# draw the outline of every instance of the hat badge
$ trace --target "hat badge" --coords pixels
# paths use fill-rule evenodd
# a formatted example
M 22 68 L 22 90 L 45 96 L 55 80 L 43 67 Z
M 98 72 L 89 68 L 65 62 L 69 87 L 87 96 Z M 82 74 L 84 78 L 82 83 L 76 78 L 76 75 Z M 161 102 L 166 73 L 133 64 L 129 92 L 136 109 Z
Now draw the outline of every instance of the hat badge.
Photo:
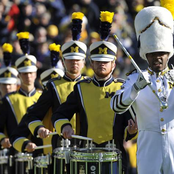
M 74 52 L 78 53 L 79 51 L 79 47 L 78 46 L 72 47 L 74 46 L 69 47 L 71 48 L 71 53 Z
M 107 54 L 107 47 L 103 48 L 99 47 L 99 51 L 98 54 Z
M 8 78 L 11 77 L 11 72 L 5 72 L 4 75 L 4 77 Z
M 51 74 L 51 79 L 54 78 L 58 77 L 58 74 Z
M 24 62 L 24 66 L 31 66 L 31 60 L 25 60 Z

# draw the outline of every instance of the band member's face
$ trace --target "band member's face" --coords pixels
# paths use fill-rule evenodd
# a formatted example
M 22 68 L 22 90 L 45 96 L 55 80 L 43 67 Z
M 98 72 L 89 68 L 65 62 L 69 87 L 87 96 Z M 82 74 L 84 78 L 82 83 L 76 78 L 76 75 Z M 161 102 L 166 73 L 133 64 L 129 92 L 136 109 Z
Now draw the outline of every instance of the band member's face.
M 2 95 L 3 96 L 4 96 L 8 93 L 13 92 L 17 90 L 17 84 L 0 84 L 0 91 Z
M 28 72 L 26 73 L 19 73 L 19 76 L 21 81 L 21 85 L 30 85 L 34 84 L 36 77 L 36 72 Z
M 92 61 L 91 63 L 92 69 L 93 67 L 94 72 L 98 77 L 103 78 L 107 77 L 112 71 L 114 67 L 115 69 L 115 62 L 113 61 L 114 62 L 109 61 L 109 62 L 96 61 Z
M 164 70 L 167 66 L 169 54 L 168 52 L 155 52 L 151 53 L 147 53 L 146 55 L 150 68 L 155 72 L 160 72 Z
M 67 71 L 71 73 L 71 74 L 75 74 L 79 75 L 80 74 L 82 69 L 84 66 L 84 60 L 73 60 L 63 59 L 65 60 L 65 64 L 67 65 L 65 65 L 67 69 Z

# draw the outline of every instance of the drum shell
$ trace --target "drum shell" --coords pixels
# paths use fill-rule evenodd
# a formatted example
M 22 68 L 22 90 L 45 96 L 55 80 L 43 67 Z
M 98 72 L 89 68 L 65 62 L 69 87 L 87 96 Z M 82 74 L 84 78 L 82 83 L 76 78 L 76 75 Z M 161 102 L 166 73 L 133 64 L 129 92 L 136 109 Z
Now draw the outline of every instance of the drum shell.
M 69 174 L 70 172 L 70 168 L 69 164 L 70 160 L 70 154 L 72 150 L 72 148 L 59 147 L 55 149 L 54 148 L 53 155 L 53 159 L 54 157 L 53 162 L 54 160 L 53 164 L 53 168 L 54 174 L 62 174 L 66 173 Z
M 121 153 L 120 151 L 116 149 L 112 150 L 109 150 L 105 148 L 96 148 L 88 149 L 82 148 L 71 152 L 70 161 L 70 166 L 71 174 L 77 174 L 81 173 L 86 174 L 90 173 L 103 174 L 107 174 L 111 173 L 118 174 L 119 172 L 119 161 L 121 157 Z
M 8 162 L 8 154 L 7 156 L 8 152 L 8 149 L 4 149 L 0 151 L 0 164 L 7 164 Z
M 32 170 L 33 170 L 33 159 L 32 154 L 28 153 L 24 153 L 20 152 L 21 153 L 18 153 L 14 155 L 15 163 L 15 174 L 23 174 L 27 173 Z
M 52 164 L 51 157 L 50 155 L 42 155 L 44 156 L 39 156 L 34 158 L 34 166 L 38 168 L 47 168 L 49 164 L 50 166 L 51 162 Z

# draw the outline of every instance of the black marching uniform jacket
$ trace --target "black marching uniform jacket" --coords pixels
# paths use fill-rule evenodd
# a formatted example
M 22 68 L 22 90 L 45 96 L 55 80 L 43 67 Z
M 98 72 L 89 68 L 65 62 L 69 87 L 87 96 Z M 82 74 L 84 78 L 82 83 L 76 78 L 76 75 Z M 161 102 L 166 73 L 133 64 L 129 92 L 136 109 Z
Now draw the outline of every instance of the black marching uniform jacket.
M 19 139 L 20 139 L 27 136 L 29 129 L 33 135 L 35 137 L 37 136 L 37 132 L 40 127 L 44 127 L 50 130 L 50 131 L 54 131 L 51 120 L 52 112 L 53 112 L 59 107 L 61 103 L 65 102 L 66 98 L 71 93 L 76 82 L 82 79 L 84 79 L 84 77 L 80 75 L 79 77 L 73 80 L 68 77 L 66 75 L 62 78 L 63 77 L 54 78 L 56 79 L 51 79 L 47 84 L 41 96 L 37 102 L 35 104 L 28 108 L 27 112 L 20 124 L 19 126 L 14 132 L 10 139 L 11 143 L 15 146 L 16 143 L 17 145 Z M 42 139 L 44 145 L 53 143 L 53 150 L 57 144 L 57 138 L 54 134 L 54 136 L 49 136 L 48 138 Z M 23 142 L 20 146 L 22 147 L 22 151 L 23 151 L 25 146 L 29 141 L 24 138 L 23 138 Z M 74 129 L 76 129 L 76 117 L 74 117 L 71 121 L 72 124 Z M 44 150 L 44 154 L 47 154 L 50 150 L 49 148 L 45 148 Z M 52 147 L 51 149 L 51 153 L 52 151 Z
M 58 134 L 60 134 L 64 126 L 70 124 L 69 119 L 70 121 L 74 113 L 79 113 L 80 117 L 80 135 L 92 138 L 95 145 L 99 147 L 103 147 L 110 141 L 114 139 L 117 147 L 122 153 L 123 159 L 123 169 L 126 165 L 126 155 L 125 151 L 123 147 L 123 139 L 128 140 L 134 137 L 136 135 L 129 135 L 127 130 L 128 120 L 132 118 L 129 112 L 124 113 L 124 116 L 118 115 L 113 111 L 111 110 L 110 105 L 110 100 L 117 90 L 119 90 L 124 80 L 115 79 L 111 76 L 107 81 L 97 81 L 96 77 L 83 80 L 78 82 L 74 87 L 74 91 L 68 96 L 67 101 L 60 106 L 53 114 L 52 121 L 55 127 Z

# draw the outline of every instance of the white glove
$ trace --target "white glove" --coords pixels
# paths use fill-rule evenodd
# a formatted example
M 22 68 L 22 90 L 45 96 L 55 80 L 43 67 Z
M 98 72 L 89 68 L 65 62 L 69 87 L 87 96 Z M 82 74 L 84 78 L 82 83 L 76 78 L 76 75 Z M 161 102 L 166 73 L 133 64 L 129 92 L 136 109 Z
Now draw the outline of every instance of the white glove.
M 140 74 L 139 75 L 136 82 L 134 84 L 134 88 L 138 91 L 139 91 L 144 88 L 151 83 L 150 81 L 148 72 L 144 72 Z

